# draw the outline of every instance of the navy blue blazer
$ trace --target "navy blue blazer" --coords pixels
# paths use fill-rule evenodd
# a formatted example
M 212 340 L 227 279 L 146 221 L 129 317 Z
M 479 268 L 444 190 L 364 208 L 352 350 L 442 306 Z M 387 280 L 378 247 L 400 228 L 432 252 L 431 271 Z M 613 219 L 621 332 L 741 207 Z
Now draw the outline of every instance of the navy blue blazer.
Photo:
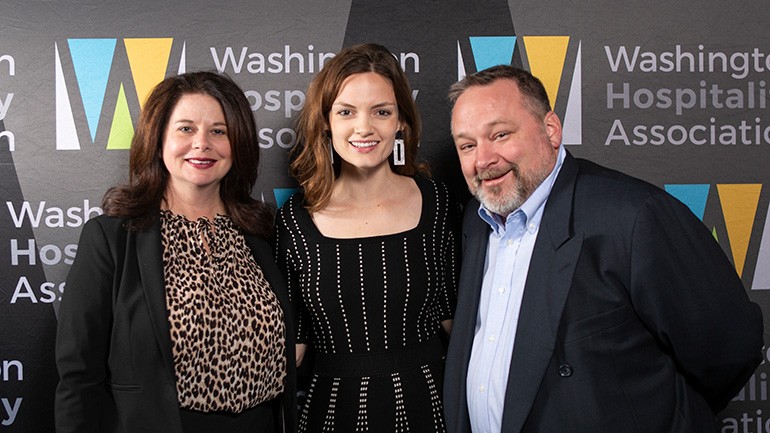
M 57 365 L 61 379 L 56 391 L 55 412 L 57 432 L 155 432 L 182 433 L 182 428 L 177 393 L 163 277 L 162 247 L 159 221 L 145 231 L 126 231 L 123 219 L 101 215 L 88 221 L 83 227 L 75 260 L 69 273 L 59 312 L 56 348 Z M 294 431 L 296 385 L 294 328 L 293 315 L 284 280 L 274 261 L 269 243 L 247 234 L 246 241 L 283 308 L 286 328 L 286 352 L 288 375 L 282 406 L 283 422 L 276 418 L 276 424 L 287 432 Z
M 763 342 L 763 322 L 760 308 L 749 300 L 740 279 L 709 231 L 682 203 L 655 186 L 568 154 L 548 198 L 529 268 L 508 379 L 502 424 L 502 432 L 609 433 L 717 432 L 716 415 L 742 387 L 760 361 Z M 456 312 L 448 351 L 444 395 L 445 413 L 449 433 L 470 432 L 466 393 L 466 381 L 490 227 L 477 216 L 478 202 L 473 199 L 466 208 L 463 232 L 463 259 Z

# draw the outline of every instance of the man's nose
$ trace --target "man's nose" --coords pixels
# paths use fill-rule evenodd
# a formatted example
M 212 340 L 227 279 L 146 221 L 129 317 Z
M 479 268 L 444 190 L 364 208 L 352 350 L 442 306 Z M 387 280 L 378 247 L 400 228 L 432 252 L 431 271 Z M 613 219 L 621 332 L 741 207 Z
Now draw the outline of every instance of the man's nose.
M 487 140 L 477 142 L 476 149 L 476 159 L 475 164 L 477 168 L 484 168 L 488 167 L 494 163 L 497 159 L 497 155 L 495 149 L 494 144 Z

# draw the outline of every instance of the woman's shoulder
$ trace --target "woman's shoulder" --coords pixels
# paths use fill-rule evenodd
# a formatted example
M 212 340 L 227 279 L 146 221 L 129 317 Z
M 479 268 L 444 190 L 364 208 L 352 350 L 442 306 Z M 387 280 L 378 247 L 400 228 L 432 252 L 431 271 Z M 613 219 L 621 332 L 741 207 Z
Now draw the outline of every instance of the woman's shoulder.
M 461 214 L 462 207 L 448 186 L 442 181 L 430 178 L 419 176 L 414 176 L 415 181 L 418 185 L 423 195 L 423 210 L 439 217 L 438 219 L 448 220 L 451 226 L 457 225 L 461 219 Z
M 125 218 L 103 214 L 92 218 L 85 222 L 80 232 L 78 244 L 78 255 L 85 254 L 107 254 L 107 251 L 115 251 L 120 250 L 121 246 L 125 243 L 128 237 L 128 231 Z
M 109 231 L 124 230 L 130 221 L 129 219 L 123 217 L 113 216 L 105 214 L 101 214 L 88 220 L 84 225 L 83 230 L 92 230 L 99 228 L 104 231 Z
M 295 225 L 297 220 L 298 216 L 307 213 L 305 207 L 305 197 L 302 190 L 298 190 L 291 195 L 279 208 L 276 217 L 276 227 L 285 227 L 290 224 L 289 221 L 294 221 L 295 223 L 290 225 Z
M 303 206 L 305 202 L 305 198 L 303 190 L 299 189 L 290 195 L 281 205 L 278 210 L 279 213 L 288 211 L 288 210 Z
M 157 222 L 150 225 L 150 228 L 143 230 L 131 229 L 133 218 L 131 218 L 102 214 L 89 219 L 83 226 L 81 236 L 93 235 L 97 232 L 102 232 L 106 236 L 111 238 L 120 235 L 124 235 L 132 231 L 146 231 L 151 229 Z
M 430 198 L 434 198 L 444 206 L 448 202 L 454 204 L 455 200 L 446 184 L 439 180 L 417 175 L 413 177 L 413 178 L 424 195 Z

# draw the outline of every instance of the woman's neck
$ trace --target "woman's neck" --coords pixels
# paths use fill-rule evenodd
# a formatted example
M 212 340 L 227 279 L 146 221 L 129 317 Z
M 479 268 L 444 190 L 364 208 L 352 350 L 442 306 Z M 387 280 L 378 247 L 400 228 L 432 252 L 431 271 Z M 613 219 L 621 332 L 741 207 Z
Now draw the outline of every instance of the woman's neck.
M 345 201 L 352 200 L 360 204 L 386 199 L 399 192 L 399 185 L 403 183 L 406 178 L 392 171 L 389 167 L 385 167 L 385 169 L 372 172 L 365 172 L 357 170 L 343 171 L 335 181 L 333 186 L 332 197 Z
M 203 217 L 213 221 L 217 214 L 225 214 L 224 204 L 219 196 L 218 192 L 205 194 L 197 193 L 198 194 L 187 193 L 169 188 L 165 193 L 161 208 L 186 217 L 191 222 Z

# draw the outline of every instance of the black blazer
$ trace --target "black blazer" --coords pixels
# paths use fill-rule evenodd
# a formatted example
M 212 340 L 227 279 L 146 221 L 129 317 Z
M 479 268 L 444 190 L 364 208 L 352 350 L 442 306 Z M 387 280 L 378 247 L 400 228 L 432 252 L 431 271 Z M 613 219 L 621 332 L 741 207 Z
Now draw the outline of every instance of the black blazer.
M 57 432 L 128 432 L 155 432 L 182 433 L 182 428 L 178 403 L 163 279 L 161 238 L 159 221 L 145 231 L 126 231 L 123 219 L 103 215 L 88 221 L 83 227 L 76 257 L 68 276 L 64 295 L 59 309 L 56 356 L 60 379 L 56 392 L 55 411 Z M 286 328 L 286 351 L 288 374 L 282 410 L 283 422 L 277 417 L 276 424 L 288 433 L 294 431 L 296 387 L 293 314 L 283 278 L 275 264 L 269 244 L 253 236 L 246 236 L 246 240 L 283 308 Z
M 568 154 L 548 199 L 531 260 L 509 372 L 501 431 L 506 432 L 708 433 L 718 431 L 715 416 L 741 388 L 760 361 L 763 342 L 763 322 L 760 308 L 749 301 L 740 279 L 709 231 L 683 204 L 659 188 Z M 473 199 L 466 209 L 463 233 L 463 260 L 456 313 L 448 352 L 445 382 L 445 412 L 449 433 L 470 432 L 466 393 L 466 377 L 475 328 L 486 251 L 490 229 L 477 215 L 478 202 Z

